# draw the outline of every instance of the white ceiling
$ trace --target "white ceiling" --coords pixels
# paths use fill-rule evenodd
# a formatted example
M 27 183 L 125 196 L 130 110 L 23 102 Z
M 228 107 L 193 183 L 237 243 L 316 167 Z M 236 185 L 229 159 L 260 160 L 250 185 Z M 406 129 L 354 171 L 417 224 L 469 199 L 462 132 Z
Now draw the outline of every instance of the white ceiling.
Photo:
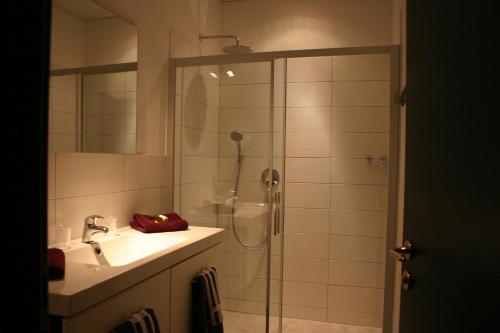
M 89 0 L 53 0 L 53 4 L 58 7 L 84 20 L 91 20 L 103 18 L 116 16 L 116 15 L 101 7 L 93 2 Z

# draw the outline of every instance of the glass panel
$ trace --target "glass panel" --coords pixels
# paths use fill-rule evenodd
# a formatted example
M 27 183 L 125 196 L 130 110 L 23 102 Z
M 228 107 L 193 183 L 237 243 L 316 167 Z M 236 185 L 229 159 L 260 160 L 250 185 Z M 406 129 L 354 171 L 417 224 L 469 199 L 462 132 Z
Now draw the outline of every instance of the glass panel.
M 176 74 L 176 87 L 174 175 L 174 207 L 194 226 L 222 227 L 227 229 L 223 246 L 224 265 L 218 270 L 224 315 L 224 332 L 240 332 L 241 322 L 252 326 L 251 332 L 265 332 L 268 296 L 274 310 L 279 302 L 278 288 L 268 288 L 268 256 L 273 253 L 270 263 L 276 266 L 280 247 L 268 238 L 271 194 L 261 180 L 262 171 L 272 168 L 272 107 L 271 62 L 259 62 L 255 63 L 231 64 L 178 68 Z M 280 277 L 276 274 L 270 284 L 279 283 Z
M 285 217 L 283 325 L 290 323 L 307 327 L 320 327 L 325 331 L 335 330 L 338 324 L 372 327 L 371 331 L 380 333 L 383 319 L 385 253 L 388 196 L 389 126 L 390 102 L 390 56 L 382 54 L 291 58 L 287 60 L 286 125 L 286 162 L 285 179 L 287 195 Z
M 135 154 L 136 150 L 136 71 L 87 75 L 84 76 L 84 103 L 82 121 L 82 151 L 96 153 L 110 153 Z
M 269 269 L 270 282 L 270 294 L 277 296 L 277 302 L 271 302 L 270 307 L 269 332 L 277 333 L 282 331 L 283 272 L 284 218 L 285 197 L 284 176 L 285 178 L 284 158 L 285 130 L 284 126 L 285 122 L 285 103 L 286 59 L 277 59 L 273 61 L 273 98 L 272 102 L 273 108 L 273 150 L 272 169 L 274 170 L 271 206 L 272 204 L 272 221 L 270 233 L 272 242 L 271 261 Z
M 50 76 L 50 83 L 49 114 L 49 151 L 54 152 L 74 152 L 79 151 L 80 141 L 80 103 L 78 103 L 80 95 L 79 84 L 79 75 L 66 75 L 62 76 Z

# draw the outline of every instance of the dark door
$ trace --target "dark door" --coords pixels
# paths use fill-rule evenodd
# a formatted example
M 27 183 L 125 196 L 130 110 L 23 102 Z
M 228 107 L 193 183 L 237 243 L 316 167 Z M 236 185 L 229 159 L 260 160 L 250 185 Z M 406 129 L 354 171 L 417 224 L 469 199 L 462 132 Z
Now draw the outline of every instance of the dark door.
M 468 6 L 458 2 L 419 0 L 409 0 L 407 11 L 408 28 L 407 69 L 407 131 L 405 197 L 404 238 L 414 241 L 416 250 L 414 257 L 402 265 L 404 270 L 409 271 L 414 278 L 413 286 L 408 291 L 402 291 L 401 302 L 400 333 L 463 332 L 500 332 L 499 320 L 500 314 L 500 143 L 500 102 L 499 77 L 496 73 L 499 65 L 497 30 L 492 27 L 497 18 L 490 18 L 492 11 L 479 2 L 468 1 Z

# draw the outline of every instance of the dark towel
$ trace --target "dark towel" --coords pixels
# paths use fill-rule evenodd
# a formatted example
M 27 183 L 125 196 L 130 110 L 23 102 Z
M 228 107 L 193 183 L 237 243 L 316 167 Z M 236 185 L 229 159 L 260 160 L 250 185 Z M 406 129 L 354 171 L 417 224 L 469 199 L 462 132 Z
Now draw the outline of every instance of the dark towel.
M 131 227 L 139 231 L 146 233 L 165 232 L 186 230 L 188 227 L 188 223 L 178 215 L 175 213 L 170 213 L 166 214 L 162 214 L 168 217 L 168 221 L 160 222 L 152 216 L 141 214 L 134 214 L 133 219 L 130 223 Z
M 49 280 L 60 279 L 64 278 L 65 272 L 65 256 L 64 252 L 60 249 L 56 248 L 51 248 L 47 250 L 48 274 Z
M 160 333 L 159 325 L 156 316 L 152 308 L 147 308 L 140 311 L 129 316 L 126 321 L 117 326 L 113 329 L 111 333 Z
M 191 281 L 192 291 L 192 303 L 191 326 L 191 333 L 223 333 L 222 313 L 220 303 L 219 293 L 216 280 L 216 271 L 214 267 L 208 267 L 201 272 Z

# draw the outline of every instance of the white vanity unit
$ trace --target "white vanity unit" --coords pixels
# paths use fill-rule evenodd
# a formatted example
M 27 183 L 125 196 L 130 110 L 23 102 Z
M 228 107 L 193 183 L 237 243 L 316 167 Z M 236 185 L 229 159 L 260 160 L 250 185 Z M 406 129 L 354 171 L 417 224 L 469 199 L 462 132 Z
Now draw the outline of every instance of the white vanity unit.
M 153 308 L 158 319 L 161 333 L 182 333 L 189 332 L 189 326 L 191 303 L 191 279 L 205 266 L 221 267 L 223 229 L 190 226 L 188 230 L 175 232 L 144 234 L 128 227 L 117 230 L 119 235 L 108 235 L 95 239 L 95 244 L 86 244 L 76 241 L 71 244 L 71 248 L 65 251 L 66 263 L 64 280 L 49 281 L 49 310 L 52 332 L 77 333 L 81 332 L 106 333 L 122 322 L 131 314 L 143 308 Z

